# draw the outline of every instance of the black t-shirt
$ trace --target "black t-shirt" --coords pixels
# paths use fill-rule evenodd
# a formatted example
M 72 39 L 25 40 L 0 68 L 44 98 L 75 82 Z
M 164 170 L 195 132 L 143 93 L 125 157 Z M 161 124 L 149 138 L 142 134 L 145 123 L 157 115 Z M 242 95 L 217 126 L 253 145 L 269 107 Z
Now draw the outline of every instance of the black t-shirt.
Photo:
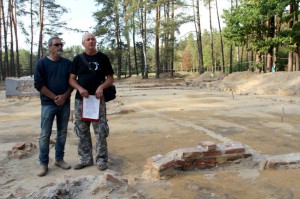
M 83 53 L 90 66 L 94 71 L 95 73 L 92 72 L 89 68 L 89 67 L 84 64 L 79 55 L 76 56 L 73 60 L 73 65 L 70 70 L 70 73 L 76 75 L 77 77 L 77 81 L 82 87 L 88 91 L 90 95 L 95 95 L 95 93 L 99 85 L 105 81 L 106 76 L 115 74 L 114 73 L 114 71 L 111 65 L 111 63 L 108 57 L 104 54 L 98 51 L 96 55 L 90 56 L 85 53 Z M 82 98 L 78 91 L 77 92 L 75 98 L 78 99 L 82 99 Z

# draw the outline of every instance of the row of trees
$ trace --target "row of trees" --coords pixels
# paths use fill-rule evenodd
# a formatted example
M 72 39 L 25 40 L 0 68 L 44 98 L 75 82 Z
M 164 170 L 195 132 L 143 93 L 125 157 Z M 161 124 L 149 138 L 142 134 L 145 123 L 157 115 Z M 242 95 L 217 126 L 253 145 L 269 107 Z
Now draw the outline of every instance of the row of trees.
M 21 74 L 21 68 L 20 55 L 21 51 L 19 48 L 19 37 L 25 38 L 25 42 L 28 46 L 29 56 L 29 62 L 30 74 L 33 74 L 33 66 L 37 59 L 43 56 L 46 52 L 47 40 L 49 37 L 54 35 L 61 36 L 63 30 L 68 29 L 66 22 L 60 20 L 62 15 L 67 12 L 66 8 L 56 3 L 56 0 L 0 0 L 0 58 L 0 80 L 4 80 L 8 76 L 14 76 L 19 77 Z M 28 54 L 23 51 L 23 55 Z M 79 31 L 78 29 L 73 31 Z
M 99 10 L 93 14 L 97 22 L 94 32 L 99 38 L 99 50 L 103 51 L 108 54 L 116 68 L 118 79 L 123 75 L 130 76 L 134 73 L 148 79 L 148 72 L 155 72 L 157 79 L 162 72 L 169 72 L 172 77 L 174 70 L 184 70 L 202 73 L 206 70 L 228 72 L 239 71 L 253 69 L 259 69 L 264 72 L 268 72 L 275 61 L 282 67 L 287 63 L 287 71 L 299 70 L 299 26 L 298 17 L 299 0 L 227 0 L 228 9 L 224 10 L 223 19 L 219 15 L 218 0 L 94 0 Z M 61 35 L 65 29 L 69 29 L 65 22 L 60 21 L 61 15 L 68 11 L 53 0 L 0 0 L 0 38 L 0 71 L 2 80 L 8 76 L 21 76 L 21 68 L 27 68 L 31 76 L 35 61 L 44 55 L 47 39 L 54 35 Z M 19 32 L 25 37 L 29 47 L 21 55 L 29 55 L 29 64 L 20 63 L 20 51 L 18 47 L 18 40 Z M 189 35 L 183 39 L 178 37 L 179 28 L 186 23 L 192 23 L 194 27 Z M 67 58 L 72 59 L 74 55 L 82 51 L 81 47 L 75 46 L 65 50 Z M 202 30 L 203 9 L 208 10 L 208 15 L 209 30 Z M 221 20 L 225 21 L 225 27 L 221 29 Z M 217 21 L 217 29 L 212 26 L 213 22 Z M 214 11 L 216 18 L 211 18 Z M 37 51 L 33 52 L 35 46 Z M 22 20 L 31 18 L 26 21 Z
M 230 6 L 224 13 L 223 19 L 226 25 L 222 30 L 220 20 L 218 5 L 218 0 L 188 0 L 184 1 L 176 0 L 123 0 L 119 1 L 101 0 L 96 0 L 101 9 L 97 12 L 94 15 L 98 23 L 95 29 L 96 34 L 103 37 L 103 42 L 113 50 L 117 58 L 118 72 L 118 77 L 121 78 L 121 71 L 127 70 L 130 77 L 132 67 L 138 75 L 138 69 L 136 49 L 138 47 L 142 48 L 143 54 L 141 57 L 141 70 L 143 77 L 147 78 L 149 70 L 149 58 L 147 57 L 149 48 L 153 48 L 154 53 L 156 77 L 159 77 L 160 72 L 168 72 L 172 75 L 174 70 L 175 64 L 179 57 L 181 61 L 189 59 L 187 50 L 184 54 L 177 56 L 176 51 L 180 42 L 175 36 L 180 26 L 185 23 L 189 22 L 193 22 L 195 27 L 194 33 L 197 49 L 197 67 L 195 70 L 201 73 L 206 70 L 226 72 L 226 67 L 230 73 L 236 70 L 240 71 L 244 68 L 251 70 L 258 69 L 264 72 L 269 72 L 272 66 L 277 62 L 282 71 L 287 63 L 287 71 L 299 71 L 299 23 L 298 19 L 299 13 L 299 0 L 229 0 Z M 201 17 L 202 11 L 199 6 L 203 4 L 209 12 L 210 40 L 210 48 L 205 50 L 210 52 L 210 60 L 204 61 L 203 36 L 201 29 Z M 215 30 L 212 26 L 212 20 L 218 20 L 218 30 Z M 215 49 L 215 40 L 218 39 L 220 47 L 217 53 Z M 136 37 L 140 38 L 139 45 L 135 45 L 131 47 L 131 43 L 137 44 Z M 215 11 L 217 16 L 216 19 L 212 19 L 212 12 Z M 243 61 L 247 63 L 246 67 L 243 66 Z M 134 58 L 132 64 L 130 57 Z M 226 60 L 229 64 L 225 64 Z
M 269 71 L 275 62 L 283 64 L 287 61 L 287 71 L 299 71 L 299 45 L 300 39 L 299 6 L 299 0 L 268 0 L 264 1 L 258 0 L 251 0 L 249 1 L 243 1 L 232 3 L 231 9 L 224 12 L 224 17 L 226 25 L 223 31 L 223 34 L 229 45 L 236 47 L 237 52 L 247 52 L 245 57 L 246 61 L 255 59 L 255 65 L 261 68 L 265 72 Z M 242 59 L 243 53 L 239 53 L 238 59 Z

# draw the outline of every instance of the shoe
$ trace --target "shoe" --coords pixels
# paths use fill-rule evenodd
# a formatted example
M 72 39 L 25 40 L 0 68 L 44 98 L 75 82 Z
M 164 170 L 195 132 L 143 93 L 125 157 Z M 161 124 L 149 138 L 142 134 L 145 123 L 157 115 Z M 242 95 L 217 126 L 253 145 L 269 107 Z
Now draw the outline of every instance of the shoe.
M 102 164 L 98 165 L 98 169 L 102 171 L 106 170 L 108 168 L 107 163 L 100 163 Z
M 79 170 L 89 166 L 93 165 L 93 163 L 87 164 L 78 163 L 78 165 L 77 163 L 74 167 L 74 170 Z
M 37 176 L 40 176 L 41 177 L 46 175 L 48 170 L 48 165 L 41 165 L 40 168 L 39 173 L 38 171 Z
M 61 161 L 55 161 L 55 165 L 62 168 L 63 169 L 67 170 L 71 168 L 72 167 L 63 160 L 59 160 Z

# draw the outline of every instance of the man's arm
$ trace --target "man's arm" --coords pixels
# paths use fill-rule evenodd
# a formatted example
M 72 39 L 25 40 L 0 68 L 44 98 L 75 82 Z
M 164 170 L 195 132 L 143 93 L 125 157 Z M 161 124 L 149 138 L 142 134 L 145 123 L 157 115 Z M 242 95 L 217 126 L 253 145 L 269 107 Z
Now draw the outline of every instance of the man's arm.
M 103 90 L 108 87 L 112 85 L 114 82 L 114 76 L 112 75 L 107 75 L 107 77 L 105 81 L 98 87 L 95 94 L 97 98 L 99 98 L 103 97 Z
M 67 91 L 64 93 L 65 94 L 55 96 L 54 101 L 57 105 L 62 106 L 70 96 L 73 90 L 73 89 L 72 87 L 68 87 Z
M 39 91 L 43 94 L 49 98 L 53 100 L 55 99 L 56 95 L 45 86 L 42 86 Z
M 78 91 L 82 97 L 88 97 L 89 95 L 88 91 L 78 84 L 77 79 L 76 81 L 77 75 L 73 74 L 70 74 L 69 81 L 69 83 L 71 86 L 72 87 L 77 90 L 78 90 Z

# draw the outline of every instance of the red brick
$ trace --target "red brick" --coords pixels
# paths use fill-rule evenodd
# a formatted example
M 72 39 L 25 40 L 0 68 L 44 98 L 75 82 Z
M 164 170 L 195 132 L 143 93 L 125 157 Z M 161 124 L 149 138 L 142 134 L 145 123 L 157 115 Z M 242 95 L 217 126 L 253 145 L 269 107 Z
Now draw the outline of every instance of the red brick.
M 216 158 L 214 157 L 210 157 L 212 158 L 206 158 L 204 159 L 205 163 L 216 163 Z
M 241 153 L 245 152 L 245 149 L 243 148 L 237 148 L 235 149 L 230 149 L 225 151 L 225 154 L 232 154 Z
M 227 162 L 218 163 L 217 166 L 224 167 L 231 166 L 232 164 L 232 162 L 229 162 L 225 161 Z
M 17 143 L 19 144 L 15 144 L 12 149 L 15 150 L 21 150 L 25 149 L 25 143 Z
M 166 170 L 165 170 L 161 172 L 159 172 L 158 177 L 159 179 L 164 180 L 169 179 L 177 175 L 177 171 L 173 169 L 168 169 Z
M 222 151 L 217 150 L 215 151 L 211 151 L 203 152 L 203 155 L 206 157 L 213 157 L 222 155 Z
M 117 184 L 124 184 L 124 181 L 123 181 L 119 179 L 115 176 L 111 174 L 106 173 L 108 174 L 105 175 L 106 180 Z
M 243 156 L 243 158 L 247 158 L 252 157 L 252 154 L 250 153 L 245 153 Z
M 243 153 L 245 152 L 245 149 L 243 145 L 241 144 L 243 143 L 237 142 L 232 142 L 234 143 L 230 143 L 218 144 L 217 147 L 218 149 L 223 151 L 226 154 Z
M 198 146 L 200 146 L 206 151 L 211 151 L 216 150 L 217 145 L 213 142 L 211 141 L 203 141 L 199 143 Z
M 185 161 L 184 164 L 185 165 L 191 165 L 195 164 L 195 160 L 187 160 L 189 161 Z
M 206 163 L 202 164 L 196 164 L 196 168 L 199 169 L 208 169 L 213 168 L 217 165 L 214 163 Z
M 179 158 L 183 160 L 190 159 L 197 159 L 202 157 L 203 155 L 202 151 L 200 150 L 196 147 L 191 147 L 189 148 L 183 148 L 178 150 L 178 154 Z
M 204 158 L 200 158 L 202 159 L 197 159 L 195 160 L 195 164 L 204 164 L 205 162 Z
M 278 167 L 288 165 L 288 162 L 282 161 L 268 161 L 265 166 L 264 168 L 267 169 L 276 169 Z
M 158 171 L 162 171 L 170 168 L 173 167 L 174 161 L 175 160 L 169 157 L 164 156 L 158 160 L 157 161 L 152 163 L 153 168 L 157 169 Z
M 212 163 L 216 163 L 216 158 L 214 157 L 210 157 L 212 158 L 204 158 L 195 160 L 195 164 L 199 164 Z
M 227 157 L 225 156 L 217 156 L 216 159 L 216 163 L 219 164 L 227 162 Z
M 241 159 L 242 159 L 243 155 L 244 154 L 234 154 L 236 155 L 231 155 L 227 156 L 227 161 L 235 161 Z
M 182 170 L 185 163 L 185 161 L 181 160 L 175 160 L 174 163 L 173 168 L 178 170 Z
M 185 171 L 191 171 L 195 169 L 196 167 L 195 168 L 195 163 L 193 162 L 188 162 L 190 163 L 186 163 L 184 164 L 182 169 Z
M 276 162 L 274 166 L 274 168 L 280 167 L 281 166 L 285 166 L 289 164 L 290 163 L 282 161 L 280 162 Z

